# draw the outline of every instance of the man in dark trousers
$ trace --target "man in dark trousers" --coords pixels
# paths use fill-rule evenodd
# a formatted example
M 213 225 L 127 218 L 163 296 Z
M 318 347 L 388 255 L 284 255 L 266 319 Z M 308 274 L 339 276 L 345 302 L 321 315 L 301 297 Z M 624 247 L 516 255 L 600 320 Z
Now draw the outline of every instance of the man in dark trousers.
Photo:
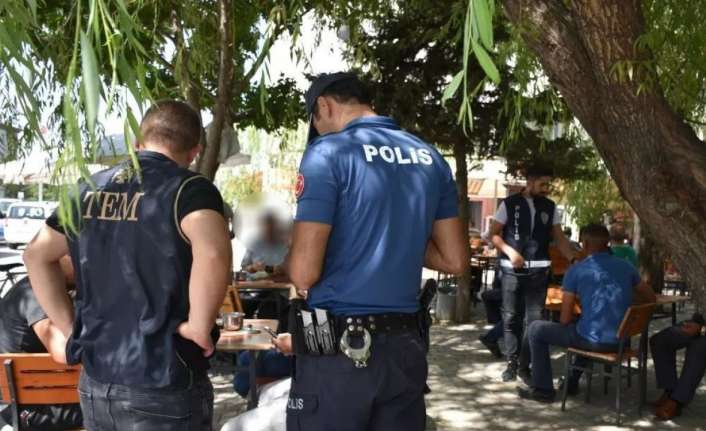
M 703 316 L 697 313 L 691 319 L 677 326 L 667 328 L 652 336 L 650 340 L 650 346 L 653 358 L 658 387 L 665 390 L 655 406 L 655 416 L 661 420 L 669 420 L 681 414 L 682 407 L 691 402 L 706 370 L 706 328 Z M 684 364 L 679 377 L 677 373 L 676 356 L 677 351 L 686 348 Z
M 502 375 L 503 381 L 514 381 L 519 374 L 525 381 L 529 381 L 530 373 L 529 367 L 530 355 L 525 329 L 534 321 L 540 319 L 545 304 L 549 270 L 551 266 L 549 251 L 549 244 L 554 240 L 562 254 L 572 262 L 575 258 L 575 251 L 561 229 L 561 219 L 555 203 L 548 198 L 552 179 L 552 170 L 535 166 L 526 172 L 526 187 L 520 193 L 507 197 L 499 206 L 491 227 L 491 240 L 500 253 L 499 265 L 503 273 L 502 284 L 504 335 L 505 352 L 508 364 Z M 522 334 L 521 346 L 517 334 Z M 523 314 L 524 322 L 520 321 Z
M 454 274 L 462 273 L 470 263 L 458 215 L 456 186 L 448 164 L 434 148 L 417 137 L 403 130 L 389 117 L 379 116 L 371 109 L 369 93 L 355 75 L 346 72 L 317 77 L 304 97 L 311 120 L 310 140 L 301 162 L 297 188 L 298 205 L 289 264 L 290 277 L 298 290 L 308 292 L 308 307 L 319 316 L 327 315 L 336 323 L 335 350 L 296 352 L 296 370 L 288 403 L 287 429 L 291 431 L 384 430 L 422 431 L 425 427 L 424 393 L 427 371 L 425 349 L 420 322 L 419 288 L 423 266 Z M 294 339 L 304 333 L 295 329 Z
M 49 320 L 37 301 L 30 285 L 29 279 L 25 277 L 12 286 L 5 296 L 0 299 L 0 353 L 50 353 L 55 361 L 62 363 L 66 362 L 64 349 L 66 341 L 60 330 Z M 56 405 L 19 405 L 18 417 L 20 430 L 51 431 L 82 428 L 82 418 L 79 404 L 58 404 Z M 74 284 L 73 269 L 70 257 L 66 256 L 60 260 L 62 273 L 70 289 Z M 9 424 L 13 423 L 9 407 L 2 411 L 2 419 Z
M 213 391 L 207 372 L 217 333 L 213 331 L 215 319 L 223 301 L 230 274 L 232 252 L 220 194 L 210 180 L 187 169 L 200 150 L 201 123 L 198 114 L 182 101 L 160 101 L 148 110 L 141 123 L 136 166 L 129 160 L 92 176 L 92 185 L 80 184 L 78 189 L 80 206 L 72 211 L 75 230 L 61 223 L 54 214 L 24 252 L 24 256 L 32 286 L 42 308 L 68 339 L 66 350 L 68 364 L 83 364 L 79 388 L 85 427 L 89 430 L 212 430 Z M 59 272 L 58 259 L 69 251 L 72 257 L 77 279 L 75 313 Z

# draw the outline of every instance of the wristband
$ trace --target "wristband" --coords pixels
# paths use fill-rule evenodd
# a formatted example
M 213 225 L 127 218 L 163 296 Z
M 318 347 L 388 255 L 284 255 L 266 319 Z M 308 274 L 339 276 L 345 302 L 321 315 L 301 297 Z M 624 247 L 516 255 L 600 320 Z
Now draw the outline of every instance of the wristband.
M 265 272 L 266 272 L 270 274 L 274 272 L 274 267 L 269 265 L 268 265 L 264 267 Z

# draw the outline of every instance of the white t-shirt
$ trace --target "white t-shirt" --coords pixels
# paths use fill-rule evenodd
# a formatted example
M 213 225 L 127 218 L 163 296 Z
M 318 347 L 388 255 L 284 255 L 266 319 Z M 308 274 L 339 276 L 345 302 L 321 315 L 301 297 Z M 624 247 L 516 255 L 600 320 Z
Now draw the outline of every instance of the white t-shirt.
M 506 208 L 504 200 L 499 206 L 494 217 L 494 220 L 503 225 L 506 225 L 508 221 L 507 209 Z M 533 198 L 529 198 L 525 197 L 530 209 L 531 217 L 531 231 L 533 231 L 536 211 Z M 553 225 L 561 225 L 561 218 L 562 214 L 558 207 L 555 204 L 555 208 L 553 220 Z

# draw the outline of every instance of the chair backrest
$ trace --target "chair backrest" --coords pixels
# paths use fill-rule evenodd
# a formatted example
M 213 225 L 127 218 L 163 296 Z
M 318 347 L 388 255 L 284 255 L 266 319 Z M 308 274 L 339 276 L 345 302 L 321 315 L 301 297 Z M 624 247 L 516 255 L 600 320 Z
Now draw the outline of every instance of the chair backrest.
M 0 358 L 3 368 L 0 372 L 0 399 L 6 403 L 11 403 L 10 386 L 14 386 L 16 400 L 17 404 L 54 404 L 79 403 L 79 398 L 77 387 L 81 366 L 73 366 L 63 365 L 54 361 L 49 354 L 29 354 L 25 353 L 15 354 L 2 353 Z
M 632 337 L 640 334 L 645 330 L 648 325 L 656 304 L 646 304 L 642 305 L 635 305 L 628 308 L 618 330 L 618 334 L 617 335 L 620 340 Z

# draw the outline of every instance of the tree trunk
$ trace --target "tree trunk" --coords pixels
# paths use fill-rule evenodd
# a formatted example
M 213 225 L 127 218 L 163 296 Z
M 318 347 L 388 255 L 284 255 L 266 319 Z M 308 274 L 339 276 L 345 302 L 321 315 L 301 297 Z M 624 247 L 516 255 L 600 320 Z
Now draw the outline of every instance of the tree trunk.
M 209 136 L 198 167 L 200 173 L 213 180 L 219 165 L 218 156 L 220 151 L 221 137 L 226 121 L 232 92 L 233 74 L 233 58 L 232 23 L 233 8 L 230 0 L 219 0 L 219 30 L 220 58 L 218 84 L 218 91 L 213 120 L 211 124 L 211 132 Z
M 661 292 L 664 284 L 664 268 L 665 254 L 663 249 L 654 239 L 649 228 L 643 229 L 643 240 L 640 249 L 641 253 L 639 262 L 640 266 L 640 274 L 642 279 L 649 284 L 656 293 Z
M 702 276 L 706 263 L 706 230 L 703 225 L 706 214 L 706 145 L 698 139 L 692 128 L 668 105 L 654 76 L 646 76 L 647 68 L 633 67 L 630 74 L 618 74 L 616 65 L 637 64 L 650 59 L 650 53 L 637 47 L 636 40 L 643 32 L 642 0 L 503 0 L 505 13 L 520 31 L 531 50 L 536 54 L 552 84 L 558 88 L 572 111 L 590 135 L 623 196 L 639 216 L 644 226 L 649 226 L 655 241 L 671 255 L 683 274 L 701 310 L 706 306 L 706 277 Z
M 464 142 L 457 142 L 454 146 L 453 152 L 456 164 L 456 181 L 459 200 L 459 215 L 463 228 L 464 243 L 469 250 L 469 256 L 470 252 L 469 233 L 468 235 L 470 214 L 468 196 L 468 171 L 466 146 Z M 467 323 L 470 319 L 471 269 L 469 264 L 464 273 L 458 279 L 458 288 L 456 300 L 456 308 L 454 321 L 457 323 Z

